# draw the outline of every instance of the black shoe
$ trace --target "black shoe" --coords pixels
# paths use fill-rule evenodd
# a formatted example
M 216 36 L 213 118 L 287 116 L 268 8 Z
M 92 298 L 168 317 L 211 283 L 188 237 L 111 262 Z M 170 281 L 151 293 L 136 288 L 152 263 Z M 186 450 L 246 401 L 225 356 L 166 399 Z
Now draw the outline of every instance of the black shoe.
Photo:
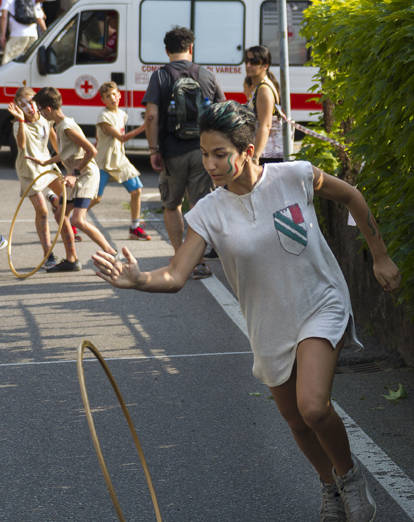
M 53 251 L 48 257 L 48 258 L 44 264 L 43 266 L 45 270 L 47 270 L 53 268 L 58 263 L 58 259 L 54 254 Z
M 207 278 L 212 276 L 212 273 L 209 267 L 204 263 L 200 263 L 195 266 L 191 274 L 191 278 L 195 280 Z
M 46 270 L 48 273 L 61 272 L 80 271 L 82 267 L 80 262 L 77 260 L 73 262 L 71 262 L 65 259 L 63 259 L 63 260 L 51 268 L 50 268 Z
M 215 248 L 211 248 L 211 250 L 203 256 L 206 259 L 215 259 L 219 257 L 217 253 L 214 249 Z

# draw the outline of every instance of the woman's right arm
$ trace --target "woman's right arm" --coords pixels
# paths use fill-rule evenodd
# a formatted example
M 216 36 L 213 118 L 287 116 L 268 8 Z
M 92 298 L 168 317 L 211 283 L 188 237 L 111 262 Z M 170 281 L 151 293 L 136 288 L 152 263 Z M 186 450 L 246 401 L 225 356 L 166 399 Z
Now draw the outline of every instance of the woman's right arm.
M 117 288 L 130 289 L 135 289 L 141 291 L 155 293 L 173 293 L 177 292 L 184 286 L 194 267 L 199 261 L 205 249 L 206 243 L 202 237 L 189 227 L 184 243 L 182 244 L 168 266 L 149 272 L 141 272 L 137 261 L 127 248 L 123 247 L 122 251 L 127 261 L 122 263 L 113 256 L 102 251 L 97 252 L 92 258 L 97 269 L 96 275 Z
M 258 124 L 257 133 L 256 131 L 255 148 L 253 160 L 256 164 L 257 163 L 262 154 L 268 140 L 270 131 L 272 126 L 272 120 L 274 105 L 274 96 L 272 90 L 269 88 L 260 87 L 257 91 L 256 100 L 256 109 Z

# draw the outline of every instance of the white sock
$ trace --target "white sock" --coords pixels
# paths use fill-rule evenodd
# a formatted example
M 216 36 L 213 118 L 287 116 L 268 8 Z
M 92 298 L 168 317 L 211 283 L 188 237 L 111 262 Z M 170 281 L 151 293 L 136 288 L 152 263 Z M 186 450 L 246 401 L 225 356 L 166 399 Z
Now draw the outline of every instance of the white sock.
M 133 229 L 137 228 L 140 224 L 140 220 L 138 219 L 133 220 L 135 219 L 131 220 L 131 228 Z

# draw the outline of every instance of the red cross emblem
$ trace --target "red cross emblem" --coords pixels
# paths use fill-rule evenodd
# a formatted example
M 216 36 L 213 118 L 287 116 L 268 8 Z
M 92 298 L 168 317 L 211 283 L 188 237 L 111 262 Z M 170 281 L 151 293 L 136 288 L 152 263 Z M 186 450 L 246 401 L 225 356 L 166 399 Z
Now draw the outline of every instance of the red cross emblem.
M 85 80 L 83 84 L 80 85 L 80 86 L 85 92 L 85 94 L 88 94 L 88 91 L 91 89 L 93 89 L 93 85 L 92 85 L 87 81 L 89 80 Z

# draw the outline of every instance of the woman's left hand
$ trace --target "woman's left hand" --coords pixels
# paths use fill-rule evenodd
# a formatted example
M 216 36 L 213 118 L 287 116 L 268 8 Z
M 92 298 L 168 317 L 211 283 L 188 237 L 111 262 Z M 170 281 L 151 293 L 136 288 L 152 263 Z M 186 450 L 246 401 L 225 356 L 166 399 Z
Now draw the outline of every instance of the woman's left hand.
M 376 278 L 385 291 L 391 291 L 395 290 L 399 287 L 401 280 L 401 275 L 397 266 L 388 255 L 386 255 L 377 260 L 374 261 L 373 270 Z

